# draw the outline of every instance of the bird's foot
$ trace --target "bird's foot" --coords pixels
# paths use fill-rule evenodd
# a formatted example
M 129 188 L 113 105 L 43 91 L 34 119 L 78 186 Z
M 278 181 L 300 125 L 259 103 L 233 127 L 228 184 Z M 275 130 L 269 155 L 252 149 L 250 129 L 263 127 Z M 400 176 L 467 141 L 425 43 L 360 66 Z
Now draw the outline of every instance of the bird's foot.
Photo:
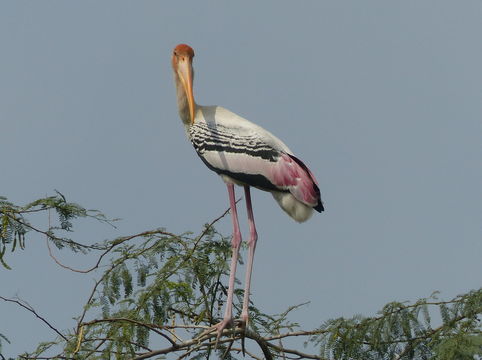
M 201 336 L 206 335 L 215 331 L 217 333 L 215 345 L 216 350 L 219 341 L 225 329 L 230 329 L 235 330 L 235 328 L 239 328 L 242 330 L 241 339 L 243 356 L 245 353 L 245 348 L 244 343 L 245 335 L 247 331 L 247 327 L 249 322 L 249 315 L 242 315 L 240 319 L 234 320 L 231 318 L 226 318 L 203 333 Z M 229 352 L 230 345 L 228 349 Z
M 217 324 L 213 326 L 213 330 L 215 330 L 217 334 L 215 346 L 216 349 L 217 347 L 218 342 L 222 335 L 225 329 L 230 328 L 234 328 L 234 322 L 232 318 L 230 316 L 229 318 L 225 318 L 220 322 Z
M 241 328 L 241 345 L 243 356 L 245 356 L 245 335 L 247 330 L 247 326 L 249 317 L 247 315 L 240 318 L 236 320 L 230 319 L 225 319 L 213 327 L 217 330 L 217 337 L 216 341 L 215 348 L 217 348 L 218 341 L 220 338 L 224 330 L 229 327 L 233 330 L 233 338 L 226 349 L 222 357 L 223 359 L 230 350 L 233 344 L 234 338 L 235 332 L 236 334 L 235 328 Z

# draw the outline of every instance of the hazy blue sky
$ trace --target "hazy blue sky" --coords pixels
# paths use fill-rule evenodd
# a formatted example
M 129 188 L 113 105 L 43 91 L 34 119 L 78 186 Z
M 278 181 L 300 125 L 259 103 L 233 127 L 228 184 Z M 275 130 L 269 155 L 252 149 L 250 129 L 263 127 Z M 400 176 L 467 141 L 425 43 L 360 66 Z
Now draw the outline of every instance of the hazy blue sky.
M 196 231 L 227 208 L 228 198 L 223 182 L 203 165 L 186 139 L 177 112 L 170 60 L 172 48 L 183 41 L 195 48 L 195 97 L 199 104 L 219 104 L 263 126 L 285 141 L 317 176 L 327 211 L 300 225 L 288 218 L 268 194 L 253 190 L 253 202 L 259 235 L 251 297 L 263 311 L 277 313 L 291 305 L 311 300 L 310 306 L 296 313 L 294 319 L 311 328 L 331 317 L 373 313 L 390 300 L 412 300 L 440 289 L 444 299 L 481 286 L 482 262 L 481 222 L 482 208 L 482 1 L 474 1 L 251 1 L 235 2 L 100 1 L 0 1 L 0 194 L 19 204 L 60 190 L 70 200 L 124 219 L 115 230 L 95 225 L 83 227 L 77 240 L 92 242 L 162 226 L 173 232 Z M 58 267 L 49 257 L 44 238 L 31 233 L 25 250 L 8 257 L 12 272 L 0 268 L 0 296 L 19 296 L 61 329 L 72 327 L 96 275 L 73 274 Z M 0 302 L 0 332 L 12 339 L 12 345 L 4 344 L 4 356 L 12 356 L 54 336 L 52 332 L 25 310 Z M 93 259 L 58 252 L 61 260 L 80 267 L 90 267 Z M 245 239 L 248 234 L 244 203 L 240 210 Z M 232 226 L 228 217 L 218 227 L 228 235 Z M 237 274 L 244 279 L 244 267 Z

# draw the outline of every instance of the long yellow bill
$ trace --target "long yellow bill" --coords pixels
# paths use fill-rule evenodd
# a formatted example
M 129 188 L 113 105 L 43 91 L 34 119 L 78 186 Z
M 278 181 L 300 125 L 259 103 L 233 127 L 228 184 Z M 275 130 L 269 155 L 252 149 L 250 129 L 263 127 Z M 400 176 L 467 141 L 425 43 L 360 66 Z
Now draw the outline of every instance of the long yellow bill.
M 191 122 L 192 125 L 194 123 L 195 111 L 195 106 L 193 94 L 193 86 L 192 67 L 190 63 L 187 59 L 181 59 L 178 64 L 178 73 L 179 75 L 185 90 L 188 102 Z

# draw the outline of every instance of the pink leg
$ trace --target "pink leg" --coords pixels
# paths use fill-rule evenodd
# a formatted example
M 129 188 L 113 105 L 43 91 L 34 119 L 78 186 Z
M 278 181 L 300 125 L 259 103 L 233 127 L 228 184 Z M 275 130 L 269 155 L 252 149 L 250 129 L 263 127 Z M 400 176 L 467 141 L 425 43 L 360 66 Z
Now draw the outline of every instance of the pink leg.
M 250 194 L 250 190 L 249 186 L 244 185 L 245 192 L 246 202 L 248 217 L 250 232 L 250 238 L 248 242 L 249 251 L 248 256 L 246 273 L 244 294 L 242 311 L 241 315 L 241 319 L 246 327 L 248 326 L 249 314 L 248 310 L 249 304 L 250 286 L 254 255 L 258 236 L 255 225 Z
M 234 284 L 239 251 L 241 242 L 241 237 L 236 206 L 234 187 L 234 184 L 227 184 L 233 225 L 232 248 L 232 256 L 230 270 L 229 284 L 226 307 L 224 317 L 220 323 L 216 325 L 217 333 L 218 340 L 225 328 L 233 324 L 232 312 Z

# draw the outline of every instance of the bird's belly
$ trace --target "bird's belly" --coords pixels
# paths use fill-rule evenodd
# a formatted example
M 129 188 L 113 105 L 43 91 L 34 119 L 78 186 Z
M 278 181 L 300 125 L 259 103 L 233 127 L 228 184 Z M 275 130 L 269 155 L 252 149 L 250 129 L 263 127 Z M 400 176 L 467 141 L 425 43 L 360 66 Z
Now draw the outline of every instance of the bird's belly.
M 262 156 L 258 153 L 251 154 L 240 150 L 235 147 L 227 149 L 220 148 L 209 150 L 204 144 L 204 148 L 197 147 L 195 142 L 192 142 L 198 155 L 208 168 L 220 175 L 225 182 L 240 185 L 248 185 L 266 191 L 282 191 L 285 189 L 281 189 L 272 182 L 269 175 L 272 167 L 275 162 L 274 160 L 277 153 L 272 149 L 271 158 L 267 159 Z

